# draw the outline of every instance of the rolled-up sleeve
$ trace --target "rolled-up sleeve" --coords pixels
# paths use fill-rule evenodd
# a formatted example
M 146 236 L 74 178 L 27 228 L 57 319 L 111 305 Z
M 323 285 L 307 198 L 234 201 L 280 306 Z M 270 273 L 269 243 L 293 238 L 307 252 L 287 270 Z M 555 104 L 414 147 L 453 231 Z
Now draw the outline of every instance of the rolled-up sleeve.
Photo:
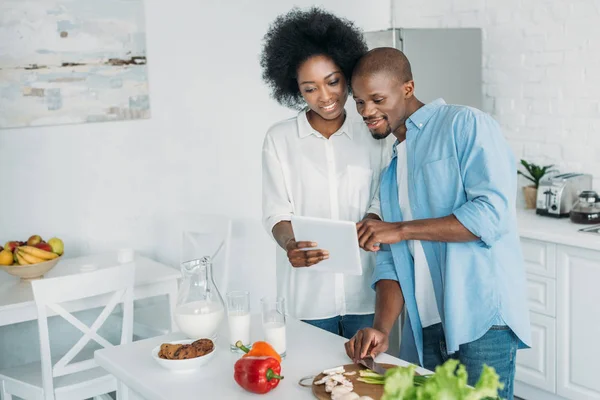
M 465 118 L 464 130 L 457 137 L 457 149 L 461 174 L 467 198 L 467 202 L 453 212 L 458 221 L 473 234 L 480 238 L 480 244 L 484 247 L 490 247 L 508 231 L 510 216 L 510 208 L 514 206 L 516 195 L 516 166 L 514 157 L 496 121 L 486 114 L 482 113 L 469 113 Z
M 372 278 L 371 287 L 375 290 L 376 285 L 378 281 L 383 280 L 390 280 L 399 281 L 396 271 L 391 250 L 390 250 L 388 245 L 383 245 L 381 250 L 377 252 L 376 259 L 376 264 Z
M 273 140 L 271 136 L 267 135 L 263 144 L 262 159 L 262 199 L 263 225 L 272 238 L 272 230 L 275 225 L 282 221 L 290 221 L 293 213 L 293 205 L 286 189 L 285 179 L 281 162 L 277 154 Z

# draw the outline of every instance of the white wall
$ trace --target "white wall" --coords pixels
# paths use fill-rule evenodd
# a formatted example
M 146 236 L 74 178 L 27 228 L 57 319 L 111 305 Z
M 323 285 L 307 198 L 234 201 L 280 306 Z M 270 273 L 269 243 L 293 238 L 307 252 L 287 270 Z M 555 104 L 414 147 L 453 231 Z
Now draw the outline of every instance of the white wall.
M 178 262 L 178 223 L 171 215 L 182 212 L 227 214 L 234 219 L 233 267 L 244 270 L 235 276 L 234 286 L 245 287 L 248 279 L 262 283 L 251 288 L 257 296 L 274 291 L 274 247 L 259 223 L 261 211 L 261 145 L 266 130 L 272 123 L 293 114 L 272 101 L 262 80 L 258 59 L 262 39 L 269 23 L 279 14 L 287 11 L 295 4 L 306 8 L 312 1 L 246 0 L 216 2 L 183 0 L 146 0 L 147 45 L 152 116 L 150 120 L 7 130 L 0 130 L 0 242 L 26 238 L 36 232 L 46 238 L 56 234 L 65 240 L 68 256 L 100 252 L 128 245 L 147 255 L 172 264 Z M 368 8 L 362 0 L 327 0 L 317 4 L 354 21 L 365 30 L 389 28 L 389 0 L 370 0 Z
M 536 162 L 556 163 L 563 172 L 580 171 L 594 174 L 594 189 L 600 190 L 600 73 L 600 1 L 596 0 L 427 0 L 418 2 L 407 0 L 394 0 L 395 27 L 483 27 L 484 99 L 485 111 L 490 112 L 501 124 L 517 156 Z

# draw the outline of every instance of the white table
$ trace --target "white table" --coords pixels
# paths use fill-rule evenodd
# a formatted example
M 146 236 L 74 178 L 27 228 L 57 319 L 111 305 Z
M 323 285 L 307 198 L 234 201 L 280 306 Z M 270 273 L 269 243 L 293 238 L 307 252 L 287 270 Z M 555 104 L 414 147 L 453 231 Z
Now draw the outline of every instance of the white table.
M 233 365 L 240 358 L 240 353 L 231 353 L 229 349 L 227 323 L 223 322 L 221 329 L 215 355 L 209 364 L 194 372 L 174 373 L 162 368 L 152 359 L 151 352 L 154 347 L 162 343 L 184 338 L 184 334 L 176 333 L 135 342 L 130 344 L 95 351 L 96 363 L 115 376 L 119 382 L 126 387 L 129 399 L 165 400 L 238 399 L 255 399 L 260 396 L 247 392 L 238 386 L 233 377 Z M 311 389 L 298 385 L 300 379 L 307 376 L 313 376 L 325 369 L 351 363 L 344 350 L 346 339 L 294 319 L 288 319 L 287 328 L 287 356 L 282 362 L 282 374 L 284 378 L 276 388 L 260 398 L 283 399 L 313 399 Z M 259 315 L 252 315 L 252 341 L 263 339 Z M 377 357 L 377 361 L 399 365 L 407 365 L 408 363 L 385 353 Z M 427 373 L 430 371 L 419 368 L 418 372 Z
M 134 261 L 136 268 L 134 299 L 140 299 L 163 295 L 168 295 L 170 309 L 173 310 L 176 302 L 178 287 L 177 280 L 180 276 L 180 272 L 176 269 L 172 268 L 148 258 L 136 254 Z M 37 319 L 37 312 L 30 283 L 26 282 L 21 282 L 19 278 L 0 271 L 0 326 L 8 325 Z M 66 259 L 62 260 L 50 271 L 44 276 L 48 278 L 82 273 L 81 268 L 86 265 L 93 265 L 97 268 L 103 268 L 118 265 L 116 253 L 104 254 Z M 95 306 L 94 299 L 86 301 L 75 301 L 68 305 L 67 309 L 71 312 L 92 308 Z

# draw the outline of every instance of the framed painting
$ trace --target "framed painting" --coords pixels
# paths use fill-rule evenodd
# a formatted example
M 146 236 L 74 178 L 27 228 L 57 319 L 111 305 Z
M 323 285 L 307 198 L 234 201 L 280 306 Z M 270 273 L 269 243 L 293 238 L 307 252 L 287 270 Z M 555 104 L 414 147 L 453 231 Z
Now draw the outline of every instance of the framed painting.
M 0 128 L 9 128 L 78 123 L 142 119 L 150 118 L 150 108 L 146 50 L 144 7 L 143 0 L 1 0 L 0 5 L 0 102 Z

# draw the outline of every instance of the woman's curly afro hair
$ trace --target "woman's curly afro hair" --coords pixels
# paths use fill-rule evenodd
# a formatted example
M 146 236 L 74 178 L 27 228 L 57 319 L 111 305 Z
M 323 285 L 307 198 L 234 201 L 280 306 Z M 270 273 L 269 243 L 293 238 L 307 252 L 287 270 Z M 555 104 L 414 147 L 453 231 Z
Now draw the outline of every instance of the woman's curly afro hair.
M 292 108 L 299 109 L 305 104 L 297 83 L 297 69 L 305 61 L 313 55 L 325 55 L 331 58 L 341 69 L 349 85 L 353 69 L 360 58 L 366 53 L 368 49 L 361 32 L 351 21 L 341 18 L 313 6 L 309 11 L 302 11 L 296 8 L 287 13 L 276 18 L 263 39 L 265 43 L 260 59 L 260 64 L 263 69 L 263 78 L 272 91 L 272 97 L 282 105 Z

